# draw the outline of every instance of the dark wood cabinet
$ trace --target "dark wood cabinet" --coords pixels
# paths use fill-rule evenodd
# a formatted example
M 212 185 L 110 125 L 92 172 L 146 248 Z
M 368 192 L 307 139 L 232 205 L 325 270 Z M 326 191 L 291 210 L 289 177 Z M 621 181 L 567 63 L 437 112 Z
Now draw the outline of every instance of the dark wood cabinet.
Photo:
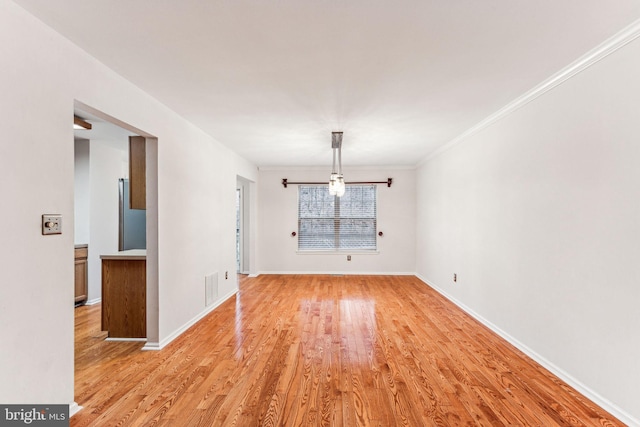
M 112 255 L 101 255 L 102 263 L 102 330 L 107 331 L 109 338 L 146 338 L 146 258 L 144 250 L 131 250 Z

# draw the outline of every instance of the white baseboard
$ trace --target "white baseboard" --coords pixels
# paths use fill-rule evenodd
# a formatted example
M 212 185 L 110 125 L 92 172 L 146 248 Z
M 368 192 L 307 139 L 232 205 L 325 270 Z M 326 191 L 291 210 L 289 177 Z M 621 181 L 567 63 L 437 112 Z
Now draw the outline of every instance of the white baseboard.
M 259 273 L 255 273 L 257 274 L 249 274 L 248 277 L 251 278 L 255 278 L 259 276 Z
M 158 342 L 151 342 L 147 341 L 147 342 L 143 347 L 141 350 L 150 351 L 154 351 L 161 350 L 160 343 Z
M 72 417 L 81 410 L 84 408 L 74 401 L 73 403 L 69 404 L 69 415 L 70 419 Z
M 257 275 L 377 275 L 400 276 L 414 276 L 416 272 L 382 272 L 360 271 L 260 271 Z
M 93 305 L 97 304 L 101 302 L 101 298 L 95 298 L 97 299 L 87 300 L 85 303 L 85 305 Z
M 630 426 L 640 426 L 640 420 L 639 420 L 610 401 L 588 387 L 562 369 L 555 365 L 515 338 L 510 335 L 488 320 L 474 311 L 470 308 L 450 295 L 440 287 L 436 286 L 430 281 L 416 273 L 415 276 L 478 321 L 514 346 L 575 389 L 583 395 L 617 418 L 621 421 Z
M 158 343 L 154 342 L 148 342 L 141 350 L 148 350 L 153 351 L 162 349 L 208 314 L 227 300 L 235 295 L 239 291 L 235 289 L 224 296 L 215 303 L 205 308 L 204 310 L 167 337 Z

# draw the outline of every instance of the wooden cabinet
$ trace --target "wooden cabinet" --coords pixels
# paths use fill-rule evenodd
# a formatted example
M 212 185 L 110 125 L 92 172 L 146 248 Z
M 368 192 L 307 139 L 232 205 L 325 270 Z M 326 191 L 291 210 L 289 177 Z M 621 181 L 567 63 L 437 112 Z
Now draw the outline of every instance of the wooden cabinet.
M 102 330 L 107 331 L 110 338 L 146 338 L 146 250 L 130 250 L 111 255 L 102 255 Z
M 129 136 L 129 183 L 130 209 L 146 209 L 146 138 L 139 136 Z
M 88 255 L 88 245 L 75 245 L 75 304 L 79 304 L 84 302 L 87 300 L 88 288 L 88 265 L 87 261 Z

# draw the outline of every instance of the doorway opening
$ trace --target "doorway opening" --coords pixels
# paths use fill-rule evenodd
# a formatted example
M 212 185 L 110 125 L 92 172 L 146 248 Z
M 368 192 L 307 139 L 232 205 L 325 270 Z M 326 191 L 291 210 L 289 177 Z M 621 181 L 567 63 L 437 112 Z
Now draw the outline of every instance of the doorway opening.
M 242 221 L 242 192 L 241 188 L 237 188 L 236 191 L 236 273 L 238 274 L 242 273 L 242 246 L 242 229 L 241 225 Z
M 137 214 L 145 218 L 141 223 L 144 230 L 146 253 L 146 348 L 159 347 L 158 278 L 158 243 L 157 138 L 124 122 L 80 102 L 75 101 L 73 114 L 92 124 L 90 130 L 77 130 L 74 135 L 75 188 L 74 193 L 74 244 L 86 247 L 87 252 L 86 269 L 86 291 L 82 303 L 89 305 L 100 303 L 102 298 L 101 255 L 118 252 L 122 226 L 120 199 L 122 189 L 120 180 L 129 179 L 130 146 L 129 137 L 143 138 L 143 144 L 146 149 L 142 157 L 146 171 L 142 174 L 146 190 L 146 207 Z
M 253 182 L 240 176 L 237 176 L 236 189 L 236 270 L 238 274 L 248 275 L 252 273 L 254 264 L 252 255 L 253 251 L 252 246 L 252 192 Z

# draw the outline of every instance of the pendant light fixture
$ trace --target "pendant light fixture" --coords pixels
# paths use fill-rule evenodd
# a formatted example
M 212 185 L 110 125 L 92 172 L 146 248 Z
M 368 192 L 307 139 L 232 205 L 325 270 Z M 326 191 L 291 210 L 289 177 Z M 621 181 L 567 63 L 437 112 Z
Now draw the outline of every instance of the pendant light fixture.
M 333 162 L 329 183 L 329 193 L 338 197 L 342 197 L 345 192 L 345 184 L 342 172 L 341 152 L 343 132 L 332 132 L 332 140 Z M 336 154 L 338 158 L 338 169 L 336 172 Z

